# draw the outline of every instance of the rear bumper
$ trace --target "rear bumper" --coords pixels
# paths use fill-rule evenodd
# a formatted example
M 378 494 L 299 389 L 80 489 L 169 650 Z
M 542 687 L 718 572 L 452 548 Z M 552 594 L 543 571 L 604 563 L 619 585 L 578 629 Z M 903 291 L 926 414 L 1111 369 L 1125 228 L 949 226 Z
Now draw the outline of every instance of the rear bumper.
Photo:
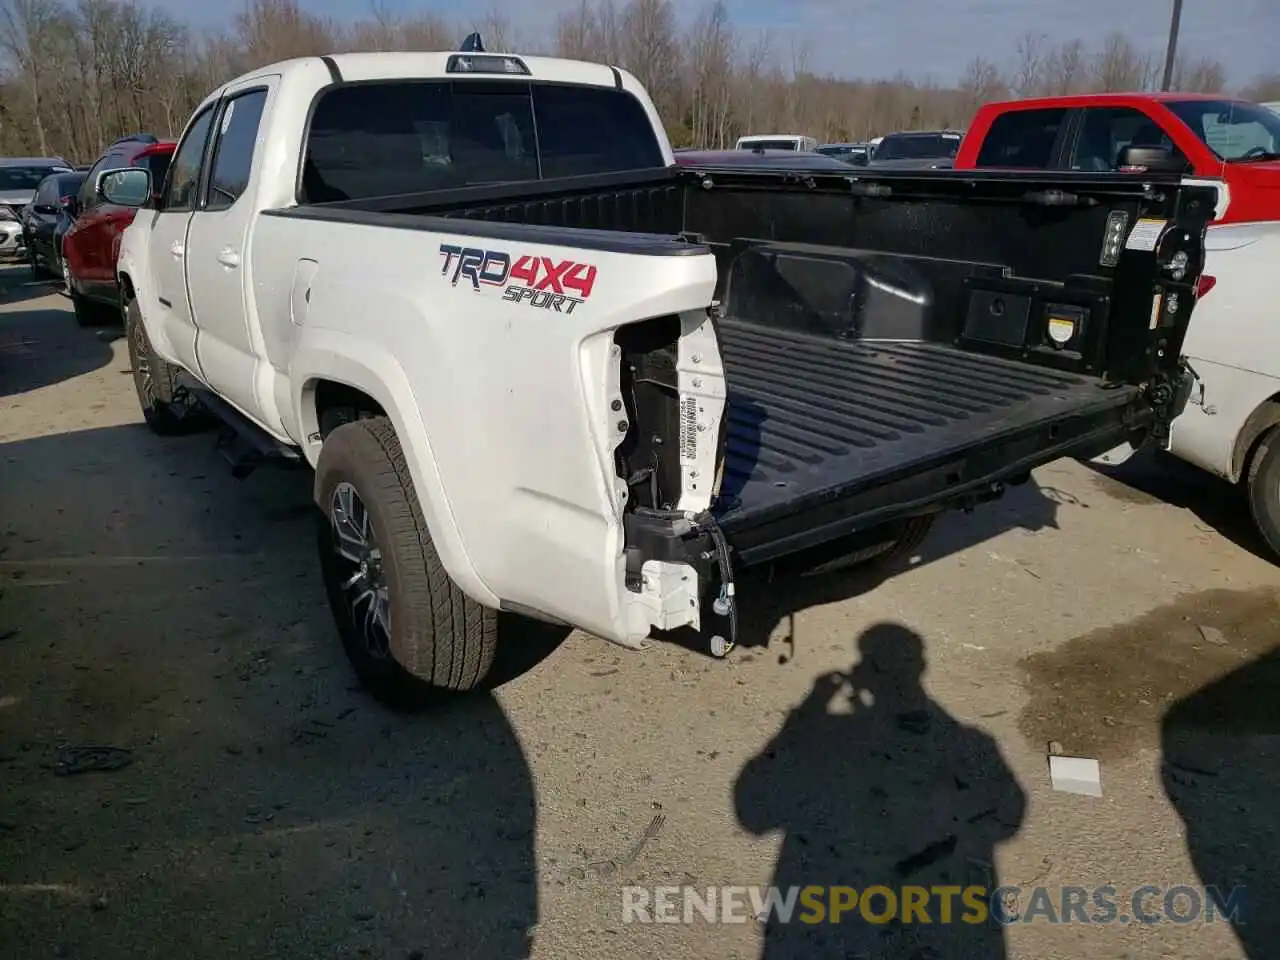
M 21 224 L 10 221 L 0 221 L 0 260 L 12 260 L 26 257 L 26 249 Z

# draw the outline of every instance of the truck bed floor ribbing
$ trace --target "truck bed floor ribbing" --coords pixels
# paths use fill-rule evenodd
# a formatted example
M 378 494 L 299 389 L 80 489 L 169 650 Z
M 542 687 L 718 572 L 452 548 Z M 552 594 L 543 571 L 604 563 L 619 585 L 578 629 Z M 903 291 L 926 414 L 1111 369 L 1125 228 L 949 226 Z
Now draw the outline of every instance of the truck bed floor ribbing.
M 898 341 L 839 341 L 725 319 L 718 326 L 721 350 L 731 386 L 726 459 L 719 510 L 726 533 L 765 522 L 778 515 L 886 482 L 921 466 L 1067 418 L 1097 413 L 1104 417 L 1133 400 L 1133 388 L 1104 388 L 1100 380 L 971 353 L 944 344 Z

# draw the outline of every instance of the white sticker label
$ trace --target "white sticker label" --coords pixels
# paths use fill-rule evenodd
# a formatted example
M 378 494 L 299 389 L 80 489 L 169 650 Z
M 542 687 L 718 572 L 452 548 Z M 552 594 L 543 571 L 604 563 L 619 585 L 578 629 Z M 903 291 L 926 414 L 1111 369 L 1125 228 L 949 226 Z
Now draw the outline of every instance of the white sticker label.
M 1070 341 L 1075 332 L 1075 325 L 1072 320 L 1059 317 L 1050 317 L 1048 326 L 1049 337 L 1056 343 L 1063 345 Z
M 680 456 L 682 464 L 696 464 L 698 452 L 697 421 L 698 413 L 697 406 L 698 402 L 696 397 L 690 396 L 683 396 L 680 401 L 681 420 L 680 425 Z
M 1125 245 L 1126 249 L 1146 251 L 1154 251 L 1159 240 L 1167 224 L 1167 220 L 1157 219 L 1139 219 L 1130 232 Z
M 1162 294 L 1158 293 L 1153 296 L 1152 307 L 1149 326 L 1149 330 L 1155 330 L 1158 326 L 1163 298 Z

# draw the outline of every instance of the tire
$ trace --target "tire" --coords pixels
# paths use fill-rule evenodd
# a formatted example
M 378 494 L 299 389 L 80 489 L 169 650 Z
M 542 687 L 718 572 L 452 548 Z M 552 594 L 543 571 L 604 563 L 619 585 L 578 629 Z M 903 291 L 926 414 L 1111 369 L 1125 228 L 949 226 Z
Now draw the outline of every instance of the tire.
M 877 544 L 863 546 L 840 553 L 838 544 L 831 547 L 837 554 L 812 564 L 803 565 L 802 572 L 803 576 L 819 576 L 859 566 L 869 565 L 890 570 L 909 560 L 923 542 L 931 530 L 937 514 L 927 514 L 907 519 L 899 525 L 892 538 Z
M 91 300 L 71 290 L 70 296 L 76 321 L 81 327 L 97 327 L 120 322 L 120 312 L 107 305 Z
M 497 644 L 497 613 L 464 595 L 450 579 L 431 540 L 402 450 L 388 419 L 380 416 L 341 424 L 326 437 L 316 469 L 315 498 L 319 506 L 318 545 L 326 592 L 348 657 L 362 683 L 381 702 L 399 708 L 422 706 L 443 693 L 473 690 L 484 681 L 492 666 Z M 344 514 L 368 533 L 363 546 L 349 546 L 345 556 L 338 548 L 338 532 Z M 349 585 L 363 570 L 349 556 L 366 556 L 369 577 Z M 379 588 L 385 596 L 382 619 L 374 612 Z M 371 588 L 374 592 L 361 602 L 358 598 Z
M 136 300 L 130 301 L 125 310 L 125 331 L 134 385 L 145 421 L 152 431 L 160 435 L 175 435 L 189 432 L 204 423 L 203 412 L 176 382 L 178 369 L 153 354 Z
M 32 281 L 42 282 L 53 277 L 54 273 L 45 267 L 40 266 L 35 253 L 33 249 L 29 248 L 28 258 L 31 272 Z
M 1271 554 L 1273 561 L 1280 562 L 1280 428 L 1273 427 L 1262 438 L 1251 460 L 1247 480 L 1247 493 L 1251 512 L 1256 526 Z

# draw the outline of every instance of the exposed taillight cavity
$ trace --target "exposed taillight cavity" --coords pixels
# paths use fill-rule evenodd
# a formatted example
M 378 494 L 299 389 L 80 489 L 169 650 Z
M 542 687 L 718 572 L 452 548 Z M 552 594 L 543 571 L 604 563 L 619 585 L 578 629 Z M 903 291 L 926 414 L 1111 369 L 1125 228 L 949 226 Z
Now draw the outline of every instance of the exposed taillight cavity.
M 1199 278 L 1197 284 L 1197 299 L 1202 298 L 1216 286 L 1216 277 L 1206 274 L 1202 274 Z

